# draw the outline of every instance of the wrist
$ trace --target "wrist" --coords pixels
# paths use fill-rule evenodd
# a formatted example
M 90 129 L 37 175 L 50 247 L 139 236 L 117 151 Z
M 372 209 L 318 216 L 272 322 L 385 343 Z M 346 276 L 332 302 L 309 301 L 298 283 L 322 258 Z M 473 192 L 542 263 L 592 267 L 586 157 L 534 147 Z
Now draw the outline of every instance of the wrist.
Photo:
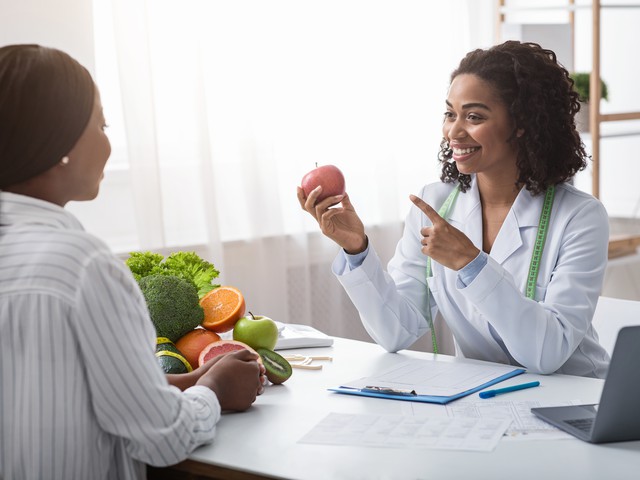
M 478 248 L 476 251 L 470 255 L 468 256 L 463 257 L 459 257 L 459 263 L 455 269 L 455 271 L 459 271 L 467 267 L 473 262 L 477 259 L 481 252 Z
M 190 387 L 194 385 L 195 383 L 192 376 L 192 372 L 187 373 L 179 374 L 166 374 L 166 378 L 168 383 L 178 388 L 183 391 Z
M 367 249 L 368 245 L 368 237 L 365 235 L 363 239 L 361 241 L 359 245 L 354 248 L 349 248 L 343 247 L 343 248 L 345 252 L 346 253 L 350 255 L 356 255 L 363 252 Z
M 192 386 L 196 385 L 203 372 L 201 367 L 187 373 L 177 374 L 166 374 L 166 377 L 169 383 L 177 387 L 183 391 Z

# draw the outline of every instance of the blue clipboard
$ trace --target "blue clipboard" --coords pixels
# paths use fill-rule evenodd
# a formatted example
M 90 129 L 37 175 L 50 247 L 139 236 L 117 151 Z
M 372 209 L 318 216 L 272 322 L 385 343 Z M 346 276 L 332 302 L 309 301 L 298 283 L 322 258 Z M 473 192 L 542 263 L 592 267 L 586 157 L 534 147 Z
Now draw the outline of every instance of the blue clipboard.
M 515 369 L 509 372 L 471 389 L 449 396 L 421 395 L 401 393 L 386 393 L 378 392 L 356 388 L 341 386 L 337 388 L 332 388 L 327 390 L 337 393 L 349 395 L 353 395 L 396 400 L 429 403 L 446 404 L 452 401 L 466 396 L 479 391 L 503 381 L 526 372 L 524 369 Z

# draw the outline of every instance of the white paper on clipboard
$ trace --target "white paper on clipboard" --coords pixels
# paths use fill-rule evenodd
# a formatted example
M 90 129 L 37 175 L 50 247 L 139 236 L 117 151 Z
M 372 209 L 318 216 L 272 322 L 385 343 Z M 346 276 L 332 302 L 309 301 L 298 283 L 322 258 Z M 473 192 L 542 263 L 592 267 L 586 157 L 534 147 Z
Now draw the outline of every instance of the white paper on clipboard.
M 279 336 L 274 350 L 280 350 L 311 347 L 324 347 L 333 345 L 333 338 L 314 328 L 307 325 L 295 324 L 286 324 L 276 321 L 279 331 Z

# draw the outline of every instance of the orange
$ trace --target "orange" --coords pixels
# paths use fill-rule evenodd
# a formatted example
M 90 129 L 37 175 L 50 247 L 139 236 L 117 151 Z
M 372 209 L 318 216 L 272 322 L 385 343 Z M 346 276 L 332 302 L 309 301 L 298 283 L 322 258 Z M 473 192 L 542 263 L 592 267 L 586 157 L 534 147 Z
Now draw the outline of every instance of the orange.
M 236 288 L 229 286 L 222 286 L 212 290 L 200 299 L 200 304 L 204 311 L 204 319 L 201 325 L 205 328 L 214 332 L 219 333 L 225 332 L 231 330 L 235 324 L 245 313 L 245 300 L 241 292 Z
M 194 369 L 198 367 L 198 359 L 201 351 L 208 345 L 213 342 L 220 340 L 219 335 L 209 330 L 202 328 L 197 328 L 190 331 L 177 340 L 176 346 L 192 367 Z

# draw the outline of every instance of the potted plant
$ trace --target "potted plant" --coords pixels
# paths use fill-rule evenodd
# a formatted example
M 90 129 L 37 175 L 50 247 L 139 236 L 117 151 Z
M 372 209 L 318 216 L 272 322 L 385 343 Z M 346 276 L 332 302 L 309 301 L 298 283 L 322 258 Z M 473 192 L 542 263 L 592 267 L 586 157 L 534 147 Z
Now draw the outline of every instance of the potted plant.
M 590 88 L 590 73 L 586 72 L 575 72 L 570 74 L 570 76 L 574 82 L 574 90 L 578 93 L 581 104 L 581 109 L 576 115 L 576 126 L 579 132 L 589 132 L 589 110 Z M 604 80 L 601 79 L 601 98 L 608 101 L 608 87 Z

